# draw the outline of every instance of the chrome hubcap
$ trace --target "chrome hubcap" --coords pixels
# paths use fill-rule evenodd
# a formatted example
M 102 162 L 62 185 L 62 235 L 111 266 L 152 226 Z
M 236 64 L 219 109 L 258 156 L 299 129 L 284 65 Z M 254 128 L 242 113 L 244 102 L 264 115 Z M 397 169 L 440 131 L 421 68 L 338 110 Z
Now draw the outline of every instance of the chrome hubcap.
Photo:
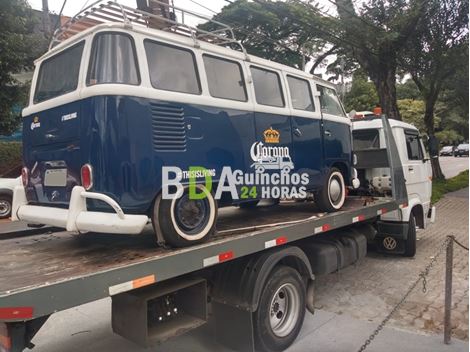
M 0 216 L 5 216 L 9 214 L 11 210 L 11 205 L 8 201 L 4 200 L 0 200 Z
M 330 182 L 329 189 L 330 198 L 332 202 L 336 204 L 341 198 L 342 192 L 341 185 L 337 178 L 332 178 Z
M 279 337 L 284 337 L 291 333 L 295 326 L 299 317 L 300 307 L 300 296 L 295 286 L 290 283 L 286 283 L 277 290 L 272 299 L 270 307 L 270 325 L 274 334 Z

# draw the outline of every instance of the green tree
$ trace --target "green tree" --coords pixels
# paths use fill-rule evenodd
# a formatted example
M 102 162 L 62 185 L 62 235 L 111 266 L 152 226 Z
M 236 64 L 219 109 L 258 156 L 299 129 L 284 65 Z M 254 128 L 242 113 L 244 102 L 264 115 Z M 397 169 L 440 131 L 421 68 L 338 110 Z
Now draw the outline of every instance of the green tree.
M 11 0 L 7 1 L 0 1 L 0 109 L 0 134 L 8 134 L 16 129 L 20 121 L 20 114 L 11 109 L 16 104 L 24 104 L 27 95 L 28 85 L 24 86 L 14 79 L 13 74 L 31 68 L 33 63 L 33 59 L 39 55 L 39 51 L 44 49 L 44 39 L 41 34 L 33 34 L 36 20 L 31 9 L 25 0 Z
M 445 82 L 455 76 L 457 69 L 464 59 L 468 64 L 468 0 L 427 0 L 424 5 L 422 18 L 415 29 L 415 33 L 406 43 L 406 49 L 400 57 L 401 67 L 409 73 L 418 88 L 425 103 L 424 122 L 429 136 L 434 136 L 435 131 L 434 114 L 436 104 Z M 438 158 L 432 158 L 433 174 L 434 178 L 444 178 L 440 167 Z
M 405 81 L 405 82 L 397 84 L 397 100 L 406 99 L 410 99 L 417 100 L 421 99 L 421 94 L 416 85 L 411 78 Z
M 401 119 L 396 100 L 396 78 L 398 67 L 398 59 L 405 45 L 414 32 L 415 27 L 419 21 L 424 0 L 392 0 L 385 2 L 381 0 L 370 0 L 363 5 L 361 9 L 357 12 L 352 0 L 335 0 L 337 10 L 339 17 L 336 23 L 338 39 L 330 39 L 347 51 L 359 64 L 375 85 L 382 109 L 390 118 Z
M 400 111 L 401 116 L 404 122 L 410 123 L 420 130 L 421 134 L 427 134 L 427 130 L 424 121 L 423 117 L 425 112 L 425 103 L 423 100 L 405 99 L 397 100 L 397 104 Z M 435 118 L 435 127 L 439 127 L 440 120 L 439 118 Z
M 345 107 L 348 112 L 352 110 L 360 111 L 364 111 L 366 110 L 371 111 L 379 102 L 378 96 L 374 85 L 372 82 L 368 81 L 367 77 L 363 71 L 357 70 L 353 75 L 352 85 L 350 91 L 345 95 L 344 102 Z
M 229 25 L 233 28 L 237 39 L 241 41 L 248 53 L 254 55 L 298 68 L 302 68 L 304 62 L 310 54 L 317 51 L 327 43 L 316 34 L 316 29 L 323 26 L 324 19 L 319 16 L 307 17 L 304 10 L 305 6 L 295 0 L 288 0 L 284 2 L 238 0 L 224 7 L 220 13 L 215 15 L 213 19 Z M 212 23 L 206 23 L 200 27 L 207 30 L 213 27 Z M 307 20 L 309 25 L 305 26 Z

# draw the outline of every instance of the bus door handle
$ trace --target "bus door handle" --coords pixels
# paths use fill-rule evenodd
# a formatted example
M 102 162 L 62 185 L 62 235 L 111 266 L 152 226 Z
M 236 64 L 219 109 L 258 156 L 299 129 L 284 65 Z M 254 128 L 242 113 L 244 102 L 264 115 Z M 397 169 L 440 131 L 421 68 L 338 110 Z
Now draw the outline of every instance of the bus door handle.
M 328 130 L 325 130 L 324 134 L 328 137 L 329 137 L 333 134 Z
M 302 133 L 300 129 L 296 127 L 295 127 L 293 131 L 294 133 L 297 137 L 301 137 L 302 135 Z
M 409 166 L 408 169 L 410 171 L 414 171 L 414 167 L 413 166 Z

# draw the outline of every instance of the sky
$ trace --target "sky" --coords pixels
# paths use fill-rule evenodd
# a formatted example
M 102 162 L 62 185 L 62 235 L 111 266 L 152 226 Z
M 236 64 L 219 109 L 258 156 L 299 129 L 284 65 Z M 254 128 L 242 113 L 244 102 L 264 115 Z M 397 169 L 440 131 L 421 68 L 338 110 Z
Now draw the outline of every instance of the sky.
M 229 3 L 225 0 L 173 0 L 175 6 L 198 13 L 207 17 L 212 17 L 215 13 L 220 12 L 221 9 Z M 63 11 L 63 15 L 72 16 L 76 14 L 85 7 L 91 5 L 98 0 L 67 0 L 66 4 Z M 63 4 L 63 0 L 48 0 L 49 11 L 58 14 Z M 318 3 L 322 6 L 322 10 L 331 13 L 335 11 L 329 0 L 319 0 Z M 28 0 L 28 2 L 33 9 L 40 10 L 42 9 L 42 0 Z M 130 7 L 136 7 L 136 0 L 118 0 L 122 5 L 126 5 Z M 319 68 L 316 73 L 321 73 L 324 79 L 328 77 L 324 74 L 325 69 Z M 325 61 L 330 62 L 334 61 L 335 57 L 331 56 Z M 192 23 L 190 18 L 187 24 L 196 25 L 197 23 Z M 308 70 L 313 63 L 309 63 L 306 68 Z

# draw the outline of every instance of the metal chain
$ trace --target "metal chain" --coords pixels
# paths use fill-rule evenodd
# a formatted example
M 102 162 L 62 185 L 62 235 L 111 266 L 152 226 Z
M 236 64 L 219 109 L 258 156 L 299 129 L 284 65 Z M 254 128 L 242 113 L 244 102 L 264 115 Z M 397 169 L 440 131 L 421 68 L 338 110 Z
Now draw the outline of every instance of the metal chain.
M 416 287 L 422 279 L 423 281 L 423 288 L 422 290 L 425 294 L 427 290 L 426 285 L 427 284 L 426 279 L 431 269 L 436 262 L 438 258 L 444 251 L 447 247 L 451 240 L 455 240 L 452 236 L 448 236 L 443 242 L 439 248 L 436 254 L 432 257 L 430 261 L 424 269 L 419 275 L 415 282 L 412 283 L 402 298 L 393 308 L 390 312 L 377 327 L 360 348 L 357 352 L 363 352 L 371 343 L 384 327 L 394 314 L 401 306 Z
M 464 249 L 468 251 L 469 251 L 469 248 L 467 247 L 457 240 L 456 240 L 454 236 L 451 236 L 452 240 L 458 245 Z

